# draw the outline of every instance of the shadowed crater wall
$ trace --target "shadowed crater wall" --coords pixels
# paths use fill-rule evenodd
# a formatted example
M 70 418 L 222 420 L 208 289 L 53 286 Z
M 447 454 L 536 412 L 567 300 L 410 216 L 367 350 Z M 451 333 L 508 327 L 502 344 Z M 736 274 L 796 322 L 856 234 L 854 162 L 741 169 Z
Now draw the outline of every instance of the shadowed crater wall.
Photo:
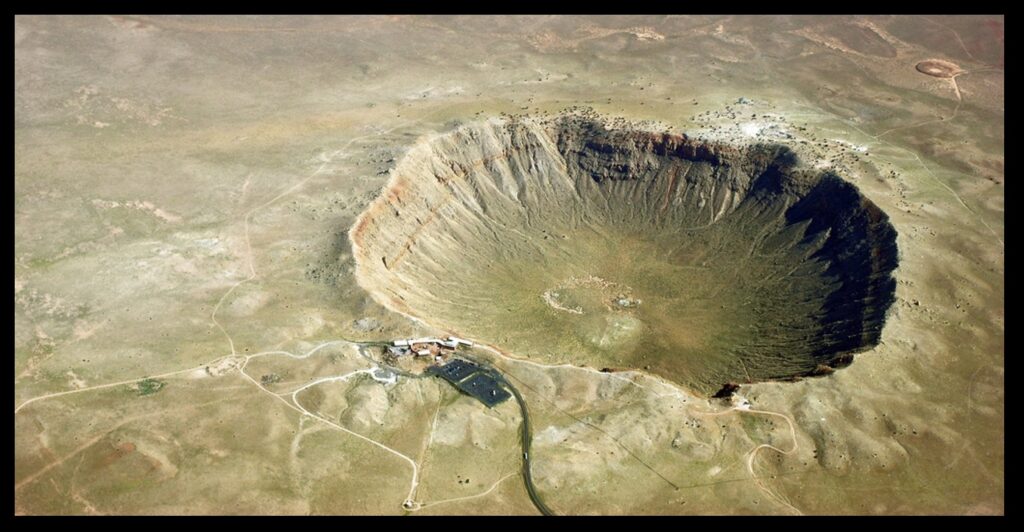
M 823 373 L 852 361 L 852 354 L 877 344 L 895 290 L 896 233 L 885 214 L 838 176 L 805 170 L 787 148 L 776 146 L 737 147 L 701 142 L 682 136 L 631 130 L 608 130 L 599 122 L 577 117 L 564 117 L 551 121 L 528 119 L 476 123 L 418 142 L 396 168 L 388 187 L 359 218 L 351 231 L 358 283 L 386 306 L 444 330 L 483 341 L 540 362 L 584 364 L 595 368 L 642 368 L 707 395 L 728 382 L 745 382 Z

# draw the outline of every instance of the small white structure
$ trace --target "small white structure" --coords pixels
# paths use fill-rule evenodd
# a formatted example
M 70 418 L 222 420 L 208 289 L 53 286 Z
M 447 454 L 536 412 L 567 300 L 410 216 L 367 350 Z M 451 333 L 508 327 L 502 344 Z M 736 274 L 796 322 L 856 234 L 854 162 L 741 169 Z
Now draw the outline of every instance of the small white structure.
M 471 347 L 475 344 L 467 340 L 452 336 L 448 337 L 449 342 L 454 342 L 456 345 L 461 344 L 466 345 L 467 347 Z
M 423 349 L 416 352 L 417 357 L 418 356 L 427 356 L 431 354 L 430 350 L 428 349 Z
M 396 356 L 403 356 L 409 353 L 409 347 L 395 347 L 391 346 L 393 347 L 388 347 L 388 351 L 392 354 Z
M 443 341 L 439 339 L 426 337 L 424 338 L 412 339 L 408 340 L 411 344 L 426 343 L 433 343 L 438 344 Z
M 392 342 L 394 346 L 402 347 L 406 347 L 410 346 L 410 341 L 408 340 L 396 340 Z

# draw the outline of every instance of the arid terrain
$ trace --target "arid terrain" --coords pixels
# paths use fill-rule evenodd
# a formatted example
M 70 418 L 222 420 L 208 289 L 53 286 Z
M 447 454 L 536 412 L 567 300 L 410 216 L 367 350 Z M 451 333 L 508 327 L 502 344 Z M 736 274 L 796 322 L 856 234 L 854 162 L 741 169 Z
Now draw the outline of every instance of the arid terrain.
M 312 17 L 18 16 L 15 22 L 15 512 L 21 514 L 537 514 L 524 482 L 523 412 L 514 400 L 489 408 L 439 379 L 390 370 L 374 341 L 454 334 L 478 342 L 464 353 L 500 371 L 529 408 L 531 485 L 556 514 L 1004 514 L 1004 147 L 1003 20 L 1001 16 L 744 17 L 736 16 L 382 16 Z M 711 398 L 726 382 L 739 386 L 729 398 Z

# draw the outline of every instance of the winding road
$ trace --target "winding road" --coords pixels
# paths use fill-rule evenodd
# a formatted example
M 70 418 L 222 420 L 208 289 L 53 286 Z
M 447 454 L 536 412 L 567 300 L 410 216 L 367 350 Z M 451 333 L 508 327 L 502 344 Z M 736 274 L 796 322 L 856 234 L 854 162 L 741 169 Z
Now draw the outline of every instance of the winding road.
M 548 516 L 556 515 L 543 501 L 537 491 L 532 479 L 529 452 L 532 440 L 532 434 L 527 406 L 520 392 L 498 372 L 492 368 L 482 365 L 495 380 L 504 385 L 512 392 L 520 408 L 522 415 L 521 437 L 523 452 L 523 465 L 522 474 L 527 492 L 534 505 L 543 515 Z
M 522 473 L 526 490 L 533 504 L 541 514 L 548 516 L 556 515 L 543 501 L 536 489 L 532 479 L 531 468 L 532 464 L 529 455 L 532 439 L 532 433 L 527 405 L 521 394 L 497 369 L 485 362 L 469 355 L 464 351 L 459 351 L 459 356 L 481 367 L 484 372 L 508 388 L 516 399 L 522 415 L 521 434 L 521 444 L 523 452 Z M 432 376 L 425 374 L 416 374 L 399 369 L 375 360 L 362 349 L 359 349 L 360 354 L 374 363 L 387 367 L 390 371 L 408 378 L 426 378 Z M 391 342 L 381 341 L 360 341 L 344 340 L 362 347 L 377 347 L 390 346 Z

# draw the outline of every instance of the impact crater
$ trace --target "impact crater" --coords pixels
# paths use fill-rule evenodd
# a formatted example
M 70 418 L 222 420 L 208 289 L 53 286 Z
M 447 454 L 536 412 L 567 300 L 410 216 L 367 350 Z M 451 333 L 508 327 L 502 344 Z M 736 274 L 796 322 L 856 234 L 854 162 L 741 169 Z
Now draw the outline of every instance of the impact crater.
M 440 329 L 494 345 L 512 353 L 544 363 L 644 369 L 708 396 L 726 383 L 790 378 L 827 373 L 877 344 L 895 291 L 896 233 L 885 213 L 839 176 L 805 168 L 789 148 L 771 145 L 736 146 L 651 131 L 607 128 L 602 121 L 575 115 L 549 120 L 528 118 L 481 121 L 419 141 L 397 165 L 387 187 L 359 218 L 351 231 L 358 283 L 382 304 Z

